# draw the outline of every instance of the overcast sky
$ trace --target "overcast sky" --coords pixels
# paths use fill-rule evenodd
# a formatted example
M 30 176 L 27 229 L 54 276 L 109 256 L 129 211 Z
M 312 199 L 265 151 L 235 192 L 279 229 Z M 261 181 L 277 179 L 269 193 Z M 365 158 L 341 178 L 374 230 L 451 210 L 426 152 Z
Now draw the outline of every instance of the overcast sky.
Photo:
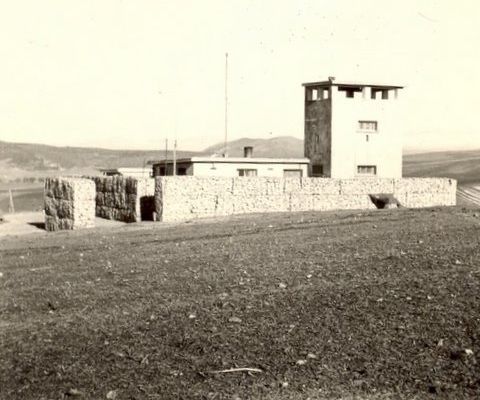
M 0 140 L 118 148 L 164 148 L 164 139 L 177 137 L 181 149 L 201 149 L 224 139 L 224 79 L 225 51 L 229 53 L 230 140 L 246 136 L 264 138 L 288 134 L 303 139 L 303 82 L 322 80 L 333 74 L 338 80 L 405 84 L 404 96 L 407 117 L 401 122 L 405 131 L 405 146 L 409 148 L 480 148 L 479 110 L 480 80 L 480 3 L 474 0 L 350 1 L 267 1 L 53 0 L 16 0 L 4 3 L 0 17 Z

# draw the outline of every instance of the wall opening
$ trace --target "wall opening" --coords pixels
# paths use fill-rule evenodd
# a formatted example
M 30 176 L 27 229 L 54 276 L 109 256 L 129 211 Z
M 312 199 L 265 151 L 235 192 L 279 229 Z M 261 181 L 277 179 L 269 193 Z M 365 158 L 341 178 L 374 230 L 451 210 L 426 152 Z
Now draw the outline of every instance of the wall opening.
M 369 194 L 369 197 L 372 202 L 376 207 L 378 209 L 382 209 L 397 208 L 401 207 L 400 202 L 395 198 L 393 193 L 382 193 L 378 194 Z
M 155 205 L 155 196 L 143 196 L 141 197 L 140 198 L 140 213 L 141 221 L 154 221 Z

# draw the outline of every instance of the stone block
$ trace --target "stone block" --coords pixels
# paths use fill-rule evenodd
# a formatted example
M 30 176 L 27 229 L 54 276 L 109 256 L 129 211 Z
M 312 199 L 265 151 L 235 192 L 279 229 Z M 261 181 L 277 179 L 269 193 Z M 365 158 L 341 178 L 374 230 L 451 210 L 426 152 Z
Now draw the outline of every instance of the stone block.
M 85 228 L 94 226 L 95 218 L 95 184 L 91 179 L 73 178 L 47 178 L 45 181 L 44 202 L 45 220 L 46 231 L 50 231 Z

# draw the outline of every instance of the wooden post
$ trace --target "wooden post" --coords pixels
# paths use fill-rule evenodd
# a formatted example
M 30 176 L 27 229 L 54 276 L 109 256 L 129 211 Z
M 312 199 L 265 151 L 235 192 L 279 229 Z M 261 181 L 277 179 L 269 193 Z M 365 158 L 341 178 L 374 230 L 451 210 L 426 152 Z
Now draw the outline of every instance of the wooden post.
M 9 213 L 14 213 L 15 211 L 14 203 L 13 198 L 12 190 L 10 188 L 9 190 Z

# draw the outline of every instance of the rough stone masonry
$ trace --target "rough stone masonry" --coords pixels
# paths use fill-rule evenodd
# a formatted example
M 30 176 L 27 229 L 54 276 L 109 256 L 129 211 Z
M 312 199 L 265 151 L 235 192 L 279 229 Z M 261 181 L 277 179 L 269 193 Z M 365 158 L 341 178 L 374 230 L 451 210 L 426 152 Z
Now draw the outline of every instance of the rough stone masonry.
M 456 181 L 448 178 L 403 178 L 399 179 L 379 178 L 345 179 L 317 178 L 299 178 L 237 177 L 233 178 L 184 176 L 180 177 L 157 177 L 155 191 L 157 221 L 179 221 L 199 218 L 248 213 L 303 211 L 320 211 L 350 209 L 376 209 L 370 195 L 392 195 L 401 206 L 412 208 L 439 206 L 450 206 L 456 204 Z
M 46 231 L 67 230 L 92 227 L 95 225 L 95 185 L 93 181 L 79 178 L 49 178 L 45 179 L 44 196 L 45 224 Z
M 148 200 L 150 200 L 152 205 L 149 210 L 153 215 L 153 203 L 154 187 L 155 183 L 154 179 L 148 178 L 137 179 L 132 177 L 116 176 L 111 177 L 96 177 L 90 178 L 95 182 L 96 192 L 96 215 L 102 218 L 127 222 L 137 222 L 142 220 L 142 210 L 144 215 L 144 219 L 153 219 L 153 217 L 147 218 L 144 211 L 148 206 Z
M 456 181 L 448 178 L 404 178 L 400 179 L 378 178 L 348 179 L 314 178 L 229 177 L 212 177 L 178 176 L 174 177 L 158 177 L 154 180 L 119 177 L 97 178 L 65 178 L 47 179 L 45 185 L 45 218 L 47 230 L 75 229 L 94 225 L 95 214 L 100 217 L 128 222 L 135 222 L 151 218 L 155 213 L 157 221 L 183 221 L 191 219 L 249 213 L 340 210 L 355 209 L 372 209 L 376 207 L 371 198 L 395 198 L 395 204 L 410 208 L 456 205 Z

